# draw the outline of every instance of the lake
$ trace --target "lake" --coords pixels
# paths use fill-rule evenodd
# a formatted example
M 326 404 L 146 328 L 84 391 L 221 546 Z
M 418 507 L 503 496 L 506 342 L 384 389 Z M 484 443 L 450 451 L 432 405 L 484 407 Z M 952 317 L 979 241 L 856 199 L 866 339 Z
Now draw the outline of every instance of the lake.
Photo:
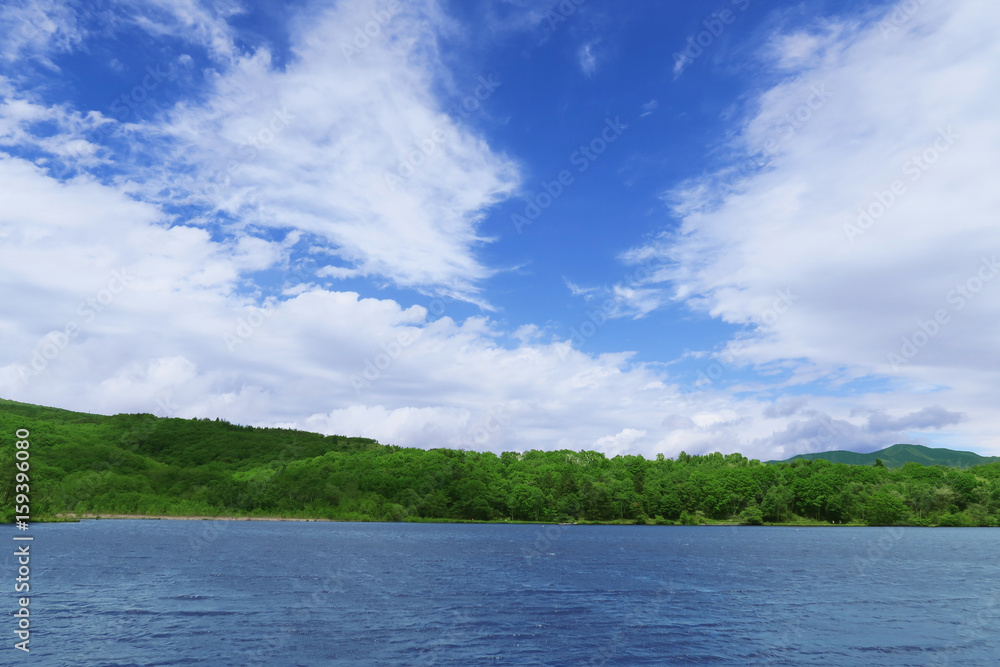
M 31 655 L 24 661 L 39 665 L 666 665 L 995 665 L 1000 651 L 1000 529 L 569 526 L 138 520 L 94 520 L 73 524 L 44 524 L 31 526 Z M 16 564 L 9 548 L 3 570 L 13 582 Z M 12 617 L 3 633 L 13 646 Z

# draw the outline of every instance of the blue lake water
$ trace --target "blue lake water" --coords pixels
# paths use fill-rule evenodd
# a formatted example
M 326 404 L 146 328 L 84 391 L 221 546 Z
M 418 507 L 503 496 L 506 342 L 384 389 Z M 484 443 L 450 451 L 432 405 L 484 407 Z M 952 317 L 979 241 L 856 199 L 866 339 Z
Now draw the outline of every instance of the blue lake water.
M 997 665 L 1000 650 L 1000 529 L 951 529 L 549 526 L 213 521 L 103 520 L 32 526 L 32 652 L 25 664 L 44 665 L 723 665 Z M 8 618 L 1 664 L 23 657 L 13 647 L 13 618 Z M 10 547 L 3 571 L 12 583 L 16 571 Z M 12 528 L 2 538 L 11 546 Z

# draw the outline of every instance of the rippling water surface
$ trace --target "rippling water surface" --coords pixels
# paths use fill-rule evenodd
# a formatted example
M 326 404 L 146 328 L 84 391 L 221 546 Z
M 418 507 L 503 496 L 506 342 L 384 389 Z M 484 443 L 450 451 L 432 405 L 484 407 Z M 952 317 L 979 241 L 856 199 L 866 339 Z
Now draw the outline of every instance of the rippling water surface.
M 754 664 L 823 665 L 997 665 L 1000 654 L 1000 529 L 947 529 L 556 526 L 105 520 L 32 526 L 32 663 L 36 665 L 461 665 L 490 664 L 577 665 Z M 13 580 L 13 558 L 8 554 L 4 570 Z

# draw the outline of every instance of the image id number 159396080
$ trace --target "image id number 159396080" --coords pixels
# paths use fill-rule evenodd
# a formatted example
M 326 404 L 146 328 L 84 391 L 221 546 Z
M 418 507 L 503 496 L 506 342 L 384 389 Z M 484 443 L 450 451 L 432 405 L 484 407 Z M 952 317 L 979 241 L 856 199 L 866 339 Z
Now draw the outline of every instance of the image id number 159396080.
M 13 614 L 16 621 L 15 635 L 19 641 L 15 643 L 15 648 L 29 653 L 30 629 L 30 598 L 27 594 L 30 590 L 30 542 L 34 537 L 25 535 L 14 535 L 15 545 L 14 553 L 17 559 L 18 570 L 14 588 L 16 593 L 26 594 L 18 599 L 18 608 Z M 25 531 L 29 530 L 30 512 L 29 494 L 30 446 L 28 429 L 19 429 L 14 433 L 17 439 L 15 443 L 15 472 L 14 485 L 15 519 L 18 530 Z

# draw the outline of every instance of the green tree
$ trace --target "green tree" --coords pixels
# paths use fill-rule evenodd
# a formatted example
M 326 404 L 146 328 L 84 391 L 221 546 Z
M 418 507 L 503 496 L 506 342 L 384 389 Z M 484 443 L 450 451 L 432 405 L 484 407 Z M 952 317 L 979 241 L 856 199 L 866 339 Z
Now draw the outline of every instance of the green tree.
M 865 519 L 869 525 L 879 525 L 883 526 L 894 525 L 902 521 L 908 513 L 907 506 L 897 494 L 881 488 L 868 500 L 864 507 Z
M 786 486 L 772 486 L 766 492 L 760 505 L 764 520 L 770 522 L 783 522 L 791 519 L 791 509 L 794 496 L 792 490 Z

